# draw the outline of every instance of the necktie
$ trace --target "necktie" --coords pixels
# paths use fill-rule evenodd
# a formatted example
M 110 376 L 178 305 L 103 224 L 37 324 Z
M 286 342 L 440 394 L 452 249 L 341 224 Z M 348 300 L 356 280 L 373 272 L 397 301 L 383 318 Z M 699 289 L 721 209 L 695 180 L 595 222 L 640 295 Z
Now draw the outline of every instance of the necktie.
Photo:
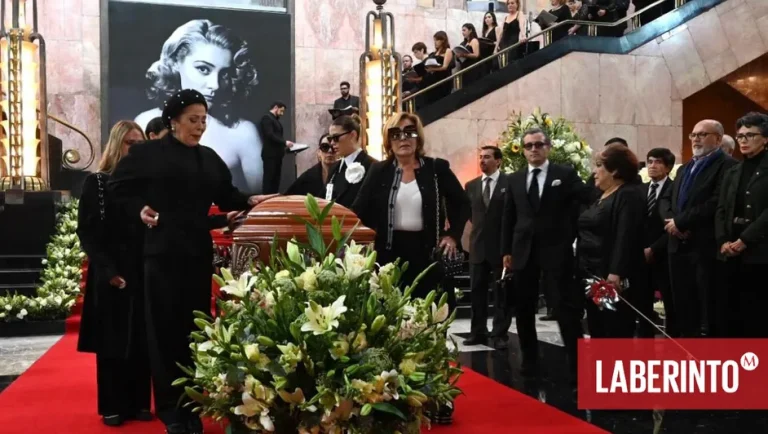
M 538 210 L 539 206 L 540 198 L 538 176 L 541 171 L 538 167 L 532 170 L 532 177 L 530 186 L 528 190 L 528 198 L 530 204 L 534 210 Z
M 657 193 L 658 185 L 657 183 L 653 183 L 650 190 L 649 194 L 647 198 L 647 216 L 651 216 L 657 201 Z
M 487 208 L 489 204 L 491 199 L 491 186 L 492 178 L 488 177 L 485 180 L 485 184 L 483 192 L 483 203 Z

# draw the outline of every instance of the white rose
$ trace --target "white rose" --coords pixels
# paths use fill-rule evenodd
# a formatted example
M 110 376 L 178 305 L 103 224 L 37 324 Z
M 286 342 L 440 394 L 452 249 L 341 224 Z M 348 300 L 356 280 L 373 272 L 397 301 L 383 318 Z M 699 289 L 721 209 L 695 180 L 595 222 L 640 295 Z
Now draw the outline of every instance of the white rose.
M 4 318 L 6 317 L 6 313 L 4 312 L 0 312 L 0 319 Z
M 571 154 L 577 151 L 578 149 L 578 145 L 575 145 L 572 143 L 565 145 L 564 149 L 566 153 Z
M 314 268 L 308 268 L 299 276 L 295 279 L 298 286 L 305 290 L 310 291 L 317 289 L 317 279 Z
M 290 279 L 290 272 L 287 270 L 282 270 L 275 274 L 275 280 L 284 279 Z
M 579 164 L 581 162 L 581 158 L 578 154 L 574 154 L 570 156 L 570 160 L 575 164 Z
M 10 304 L 6 304 L 4 307 L 7 311 L 11 311 L 12 310 L 12 306 Z
M 355 162 L 348 165 L 346 170 L 345 175 L 346 180 L 351 184 L 356 184 L 360 182 L 364 178 L 365 174 L 365 168 L 359 162 Z

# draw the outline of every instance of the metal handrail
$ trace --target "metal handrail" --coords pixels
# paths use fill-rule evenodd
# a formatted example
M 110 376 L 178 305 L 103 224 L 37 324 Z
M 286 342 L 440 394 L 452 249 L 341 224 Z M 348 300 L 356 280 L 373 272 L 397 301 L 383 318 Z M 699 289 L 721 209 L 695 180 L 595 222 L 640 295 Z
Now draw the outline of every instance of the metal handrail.
M 625 23 L 634 19 L 643 13 L 667 1 L 668 0 L 658 0 L 653 3 L 620 20 L 610 23 L 576 20 L 568 20 L 558 23 L 528 37 L 525 42 L 520 41 L 511 46 L 498 51 L 492 55 L 480 60 L 473 64 L 427 87 L 409 95 L 401 100 L 405 103 L 415 100 L 415 98 L 426 93 L 431 90 L 454 80 L 461 80 L 461 76 L 469 71 L 506 54 L 512 50 L 526 44 L 531 40 L 540 36 L 549 34 L 555 29 L 559 27 L 578 25 L 585 25 L 593 28 L 600 27 L 615 27 Z M 675 0 L 675 7 L 676 9 L 682 6 L 688 0 Z M 590 34 L 594 33 L 591 29 Z
M 74 131 L 84 137 L 88 144 L 90 148 L 90 155 L 87 163 L 82 167 L 86 168 L 90 166 L 95 159 L 95 149 L 93 143 L 89 137 L 82 130 L 68 122 L 53 115 L 48 112 L 47 117 L 52 120 Z M 63 158 L 63 163 L 68 169 L 79 170 L 69 164 L 68 158 Z M 72 150 L 70 150 L 65 153 L 65 155 Z M 75 163 L 79 161 L 79 158 L 78 161 L 72 161 Z

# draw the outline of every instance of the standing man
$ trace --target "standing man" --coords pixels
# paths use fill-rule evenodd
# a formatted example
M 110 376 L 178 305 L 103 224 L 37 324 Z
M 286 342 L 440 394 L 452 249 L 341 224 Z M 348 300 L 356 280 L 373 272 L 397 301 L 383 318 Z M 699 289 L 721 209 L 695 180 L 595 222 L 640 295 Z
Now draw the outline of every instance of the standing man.
M 495 310 L 491 335 L 493 348 L 500 349 L 507 349 L 508 331 L 511 321 L 511 315 L 507 292 L 504 284 L 499 282 L 502 275 L 502 261 L 500 239 L 505 195 L 507 190 L 508 176 L 499 171 L 502 160 L 501 150 L 495 146 L 484 146 L 480 152 L 480 167 L 483 174 L 467 183 L 465 188 L 471 204 L 470 265 L 472 317 L 471 322 L 471 335 L 463 344 L 468 345 L 486 344 L 488 337 L 487 323 L 488 311 L 488 290 L 493 286 Z
M 292 148 L 294 143 L 283 138 L 283 128 L 279 120 L 285 113 L 286 106 L 283 102 L 276 101 L 271 106 L 270 112 L 263 116 L 260 122 L 260 131 L 264 143 L 262 151 L 263 167 L 263 194 L 271 194 L 278 193 L 280 185 L 282 164 L 286 150 Z
M 679 330 L 681 337 L 693 337 L 718 334 L 713 315 L 717 300 L 713 282 L 718 250 L 715 238 L 715 223 L 714 218 L 723 174 L 737 162 L 722 151 L 721 146 L 724 129 L 720 122 L 712 120 L 699 121 L 690 135 L 693 158 L 679 168 L 672 187 L 661 199 L 660 209 L 665 220 L 665 231 L 669 234 L 668 242 L 669 264 L 673 301 L 678 319 Z
M 333 109 L 339 110 L 343 110 L 351 107 L 359 110 L 360 106 L 360 101 L 358 96 L 350 95 L 350 85 L 348 81 L 344 81 L 340 83 L 340 87 L 341 97 L 334 101 Z
M 672 336 L 678 336 L 677 318 L 670 289 L 667 250 L 668 235 L 664 229 L 665 225 L 659 207 L 660 203 L 659 199 L 664 196 L 671 187 L 673 182 L 668 177 L 676 161 L 674 154 L 667 148 L 654 148 L 649 151 L 646 158 L 646 166 L 650 182 L 643 184 L 643 188 L 646 198 L 646 212 L 643 225 L 644 252 L 646 264 L 647 287 L 641 289 L 645 292 L 636 298 L 642 306 L 636 306 L 648 318 L 652 317 L 656 289 L 661 292 L 665 308 L 666 326 L 666 332 Z M 656 334 L 654 328 L 643 319 L 640 319 L 639 337 L 652 337 Z
M 573 216 L 574 203 L 591 200 L 592 189 L 585 186 L 573 167 L 549 163 L 548 156 L 552 146 L 550 140 L 540 128 L 534 128 L 524 132 L 523 141 L 524 154 L 528 162 L 528 168 L 516 172 L 509 177 L 502 223 L 502 244 L 503 266 L 516 274 L 516 321 L 522 354 L 523 375 L 537 375 L 538 342 L 535 323 L 540 281 L 557 291 L 559 300 L 554 307 L 568 357 L 569 369 L 575 380 L 576 372 L 576 349 L 577 339 L 582 336 L 581 321 L 583 314 L 584 297 L 581 285 L 575 285 L 572 278 L 573 260 L 573 243 L 575 239 Z

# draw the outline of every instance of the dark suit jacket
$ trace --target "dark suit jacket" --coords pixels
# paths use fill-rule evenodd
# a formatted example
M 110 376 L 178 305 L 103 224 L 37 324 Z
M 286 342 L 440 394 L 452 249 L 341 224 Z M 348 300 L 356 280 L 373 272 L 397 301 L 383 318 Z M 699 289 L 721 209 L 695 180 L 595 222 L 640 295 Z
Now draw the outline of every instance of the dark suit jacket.
M 467 197 L 460 183 L 450 168 L 448 161 L 437 158 L 422 157 L 425 162 L 424 166 L 416 170 L 416 178 L 422 197 L 422 214 L 425 232 L 430 243 L 434 243 L 438 236 L 450 235 L 459 245 L 469 214 L 469 205 Z M 395 176 L 395 163 L 390 159 L 373 164 L 353 205 L 352 209 L 366 226 L 376 231 L 376 249 L 386 246 L 389 225 L 395 223 L 389 220 L 389 198 Z M 436 173 L 441 197 L 445 198 L 445 208 L 441 207 L 438 215 L 438 202 L 435 189 L 434 176 Z M 446 219 L 449 224 L 449 228 L 444 227 Z M 441 228 L 435 227 L 439 219 Z M 428 245 L 429 250 L 436 246 Z
M 332 108 L 341 110 L 351 106 L 360 109 L 360 100 L 358 96 L 350 95 L 348 101 L 341 97 L 335 100 Z
M 726 259 L 719 254 L 720 247 L 723 243 L 734 241 L 739 238 L 746 244 L 746 250 L 740 255 L 744 263 L 757 264 L 768 264 L 768 203 L 768 153 L 765 154 L 747 185 L 747 194 L 745 198 L 745 215 L 741 217 L 751 221 L 738 237 L 734 230 L 733 219 L 737 216 L 734 209 L 739 182 L 742 174 L 742 163 L 732 167 L 724 174 L 715 216 L 715 232 L 718 255 L 721 259 Z
M 648 216 L 647 212 L 643 221 L 643 233 L 644 247 L 649 247 L 652 249 L 654 256 L 657 260 L 666 255 L 668 235 L 664 229 L 665 224 L 660 209 L 661 199 L 669 190 L 673 184 L 672 179 L 667 179 L 661 188 L 654 208 Z M 641 190 L 647 200 L 650 190 L 651 182 L 642 184 Z
M 534 210 L 528 199 L 526 182 L 529 169 L 520 170 L 510 175 L 505 203 L 502 232 L 502 254 L 513 256 L 513 270 L 523 270 L 527 264 L 535 243 L 538 263 L 541 267 L 549 270 L 560 269 L 573 254 L 572 244 L 575 238 L 575 231 L 573 226 L 574 202 L 590 202 L 593 196 L 593 189 L 585 185 L 572 167 L 550 163 L 544 185 L 539 187 L 543 189 L 539 210 Z
M 286 141 L 283 137 L 283 128 L 278 118 L 270 112 L 263 116 L 259 124 L 261 135 L 263 141 L 262 158 L 282 158 L 286 151 Z
M 329 183 L 333 183 L 334 186 L 332 199 L 337 203 L 346 207 L 351 208 L 366 178 L 368 177 L 371 165 L 377 161 L 372 157 L 368 155 L 365 151 L 361 151 L 355 159 L 355 162 L 360 163 L 365 169 L 365 178 L 359 182 L 351 185 L 347 180 L 345 176 L 347 168 L 346 163 L 340 171 L 340 165 L 344 162 L 344 158 L 340 160 L 332 166 L 329 176 Z M 325 198 L 325 191 L 321 197 Z
M 688 245 L 703 255 L 714 258 L 718 250 L 715 239 L 715 231 L 714 218 L 724 174 L 727 170 L 735 165 L 738 161 L 717 150 L 712 163 L 697 174 L 696 178 L 690 188 L 684 209 L 678 212 L 678 198 L 687 168 L 694 163 L 693 159 L 679 168 L 673 184 L 660 199 L 660 210 L 664 219 L 674 219 L 676 227 L 682 232 L 690 231 L 690 237 L 684 242 L 676 237 L 669 235 L 668 246 L 668 253 L 677 253 L 683 245 Z
M 325 199 L 325 183 L 322 176 L 322 164 L 318 163 L 300 175 L 288 189 L 284 194 L 287 195 L 304 195 L 311 194 L 318 198 Z
M 483 203 L 483 184 L 481 176 L 470 181 L 464 186 L 470 202 L 472 229 L 470 235 L 470 263 L 479 264 L 488 261 L 491 265 L 500 267 L 502 262 L 500 233 L 501 233 L 505 194 L 508 187 L 509 175 L 500 173 L 488 207 Z

